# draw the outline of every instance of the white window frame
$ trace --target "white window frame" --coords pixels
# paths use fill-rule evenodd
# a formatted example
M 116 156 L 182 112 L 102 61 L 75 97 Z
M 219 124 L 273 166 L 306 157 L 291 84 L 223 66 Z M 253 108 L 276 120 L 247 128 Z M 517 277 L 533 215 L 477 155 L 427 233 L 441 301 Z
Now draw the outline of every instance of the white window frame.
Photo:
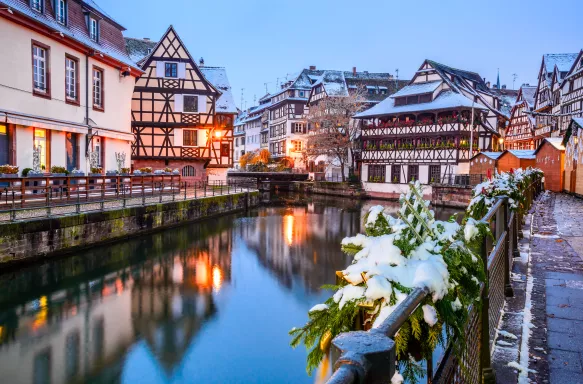
M 76 101 L 78 93 L 77 87 L 77 83 L 78 69 L 77 61 L 68 57 L 65 58 L 66 72 L 65 80 L 66 92 L 66 99 Z
M 99 31 L 98 20 L 92 17 L 89 17 L 89 35 L 90 39 L 96 42 L 100 41 L 99 40 Z
M 31 0 L 30 5 L 33 10 L 37 12 L 42 13 L 44 8 L 43 0 Z
M 96 68 L 93 68 L 93 72 L 92 76 L 93 80 L 93 106 L 99 108 L 104 109 L 103 102 L 103 78 L 104 72 Z
M 47 50 L 43 48 L 33 44 L 33 69 L 34 79 L 33 84 L 34 90 L 39 92 L 46 93 L 48 92 L 47 71 Z
M 55 8 L 55 18 L 57 22 L 63 25 L 67 25 L 67 4 L 66 0 L 56 0 L 55 3 L 56 7 Z
M 304 127 L 303 123 L 294 123 L 294 133 L 303 133 Z

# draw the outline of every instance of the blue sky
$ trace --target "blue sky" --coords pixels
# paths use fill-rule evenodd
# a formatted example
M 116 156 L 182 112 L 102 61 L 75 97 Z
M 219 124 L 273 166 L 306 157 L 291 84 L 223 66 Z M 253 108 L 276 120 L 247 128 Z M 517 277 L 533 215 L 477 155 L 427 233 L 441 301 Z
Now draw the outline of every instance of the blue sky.
M 367 1 L 363 0 L 292 0 L 163 0 L 94 0 L 126 28 L 125 36 L 158 39 L 172 23 L 195 59 L 204 57 L 206 65 L 226 66 L 238 107 L 243 87 L 247 107 L 264 94 L 266 81 L 269 92 L 274 92 L 277 83 L 311 65 L 326 69 L 351 70 L 354 65 L 359 70 L 394 73 L 399 68 L 399 78 L 409 79 L 427 57 L 451 66 L 474 71 L 494 83 L 498 67 L 502 83 L 512 87 L 512 74 L 517 73 L 516 87 L 523 83 L 535 84 L 543 53 L 578 52 L 583 46 L 583 31 L 580 26 L 580 16 L 583 11 L 583 1 L 577 0 L 416 0 Z

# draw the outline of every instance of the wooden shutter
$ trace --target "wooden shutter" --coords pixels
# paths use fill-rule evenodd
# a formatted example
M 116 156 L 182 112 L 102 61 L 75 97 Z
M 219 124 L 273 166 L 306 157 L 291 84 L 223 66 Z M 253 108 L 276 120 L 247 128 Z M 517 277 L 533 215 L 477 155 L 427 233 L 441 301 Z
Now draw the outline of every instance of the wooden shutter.
M 201 113 L 206 113 L 207 111 L 207 97 L 204 95 L 200 95 L 202 96 L 198 96 L 198 112 Z
M 177 77 L 181 79 L 187 78 L 186 77 L 186 63 L 178 63 L 177 68 Z
M 157 61 L 156 64 L 156 77 L 160 78 L 164 78 L 165 76 L 165 62 L 163 61 Z
M 183 95 L 179 94 L 175 94 L 174 97 L 174 112 L 183 112 Z

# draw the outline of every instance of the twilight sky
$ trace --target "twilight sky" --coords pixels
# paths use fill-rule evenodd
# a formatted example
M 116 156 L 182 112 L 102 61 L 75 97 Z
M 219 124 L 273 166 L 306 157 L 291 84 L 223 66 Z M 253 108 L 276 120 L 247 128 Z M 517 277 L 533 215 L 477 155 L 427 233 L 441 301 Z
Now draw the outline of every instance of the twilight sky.
M 226 66 L 237 105 L 241 108 L 241 87 L 248 107 L 265 94 L 265 83 L 270 93 L 275 90 L 277 83 L 311 65 L 316 65 L 318 69 L 351 70 L 354 65 L 360 71 L 395 73 L 398 67 L 400 79 L 410 79 L 426 57 L 454 67 L 474 71 L 494 83 L 499 67 L 501 83 L 512 87 L 512 74 L 517 73 L 516 87 L 523 83 L 535 84 L 543 53 L 578 52 L 583 46 L 583 32 L 580 25 L 583 4 L 582 0 L 448 0 L 242 0 L 94 0 L 108 13 L 127 29 L 125 36 L 158 39 L 172 23 L 196 61 L 203 56 L 207 65 Z

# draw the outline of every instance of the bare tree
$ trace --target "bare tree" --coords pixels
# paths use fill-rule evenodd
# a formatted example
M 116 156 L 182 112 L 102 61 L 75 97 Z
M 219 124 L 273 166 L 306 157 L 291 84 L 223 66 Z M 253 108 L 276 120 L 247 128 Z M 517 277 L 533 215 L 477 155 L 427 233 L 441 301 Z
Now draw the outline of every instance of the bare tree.
M 358 88 L 347 95 L 338 96 L 329 95 L 310 105 L 307 121 L 311 126 L 304 155 L 305 160 L 314 160 L 318 157 L 325 156 L 328 165 L 336 165 L 340 167 L 343 181 L 345 181 L 345 167 L 354 168 L 354 152 L 356 141 L 360 135 L 360 124 L 351 117 L 367 107 L 364 88 Z

